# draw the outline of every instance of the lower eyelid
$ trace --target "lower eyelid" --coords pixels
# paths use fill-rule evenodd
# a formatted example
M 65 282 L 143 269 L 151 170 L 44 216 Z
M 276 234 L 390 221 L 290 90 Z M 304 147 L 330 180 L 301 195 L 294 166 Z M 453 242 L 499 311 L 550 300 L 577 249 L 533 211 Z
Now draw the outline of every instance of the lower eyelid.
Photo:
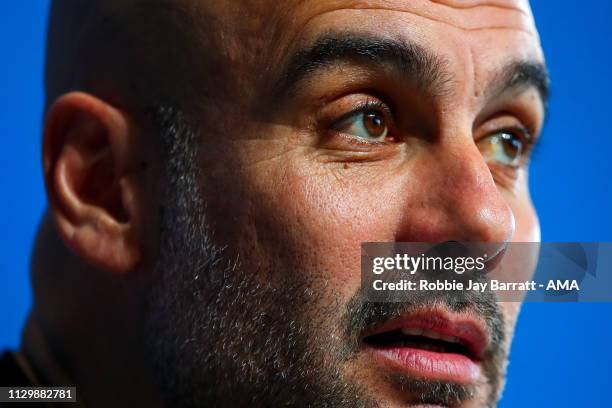
M 356 146 L 362 146 L 366 147 L 377 146 L 383 146 L 389 144 L 383 141 L 367 141 L 364 139 L 346 132 L 338 131 L 335 135 L 342 138 L 346 141 Z

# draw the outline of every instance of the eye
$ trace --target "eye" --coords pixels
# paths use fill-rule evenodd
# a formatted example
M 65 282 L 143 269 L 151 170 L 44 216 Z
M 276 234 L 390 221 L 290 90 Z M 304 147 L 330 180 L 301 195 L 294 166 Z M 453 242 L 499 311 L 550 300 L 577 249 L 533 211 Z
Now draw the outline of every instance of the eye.
M 520 137 L 508 131 L 502 131 L 490 135 L 482 139 L 478 142 L 478 146 L 486 161 L 491 162 L 495 162 L 506 166 L 517 167 L 520 163 L 524 148 L 524 143 Z
M 336 130 L 354 136 L 367 142 L 383 142 L 387 138 L 389 131 L 389 127 L 388 122 L 384 113 L 375 109 L 369 109 L 350 113 L 332 127 Z

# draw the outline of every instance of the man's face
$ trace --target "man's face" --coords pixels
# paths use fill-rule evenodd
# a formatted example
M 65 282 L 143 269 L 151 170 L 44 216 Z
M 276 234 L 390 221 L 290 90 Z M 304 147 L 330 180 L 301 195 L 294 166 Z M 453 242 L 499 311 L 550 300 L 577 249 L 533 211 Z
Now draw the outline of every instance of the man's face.
M 151 349 L 160 382 L 176 404 L 211 406 L 389 406 L 425 405 L 482 406 L 496 402 L 503 380 L 505 360 L 518 309 L 517 304 L 499 304 L 475 297 L 460 303 L 441 298 L 404 305 L 366 304 L 359 296 L 361 242 L 539 241 L 539 226 L 528 194 L 527 165 L 530 149 L 539 133 L 544 116 L 542 54 L 528 5 L 520 0 L 491 3 L 443 1 L 310 1 L 278 3 L 258 2 L 245 4 L 239 13 L 222 6 L 211 6 L 218 25 L 230 27 L 218 40 L 217 74 L 226 80 L 206 96 L 216 104 L 188 113 L 197 123 L 198 150 L 192 164 L 170 169 L 184 173 L 172 181 L 163 218 L 163 242 L 157 268 L 161 284 L 152 289 L 150 329 L 156 332 Z M 449 359 L 448 345 L 432 344 L 429 336 L 414 347 L 431 351 L 408 354 L 408 362 L 391 358 L 366 338 L 399 321 L 423 323 L 424 315 L 448 332 L 470 331 L 479 351 L 462 350 L 458 360 Z

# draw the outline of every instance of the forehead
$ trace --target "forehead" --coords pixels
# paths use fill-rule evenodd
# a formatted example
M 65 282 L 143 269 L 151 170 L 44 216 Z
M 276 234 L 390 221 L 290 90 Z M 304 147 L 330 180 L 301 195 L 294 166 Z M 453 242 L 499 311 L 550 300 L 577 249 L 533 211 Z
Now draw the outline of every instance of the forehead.
M 307 44 L 329 31 L 359 31 L 371 35 L 415 42 L 444 57 L 455 71 L 463 69 L 482 69 L 479 65 L 495 67 L 500 62 L 508 60 L 543 60 L 536 29 L 528 3 L 524 1 L 504 1 L 453 0 L 435 1 L 371 0 L 367 1 L 313 1 L 301 2 L 278 19 L 279 29 L 285 32 L 280 38 L 286 38 L 285 50 Z M 286 19 L 291 16 L 289 25 Z
M 451 70 L 460 75 L 465 71 L 478 76 L 487 77 L 487 68 L 495 69 L 511 60 L 525 60 L 542 61 L 543 57 L 531 10 L 526 0 L 372 0 L 360 1 L 338 0 L 309 0 L 277 2 L 269 0 L 252 0 L 243 3 L 244 7 L 229 9 L 219 3 L 217 14 L 230 19 L 226 27 L 233 27 L 236 41 L 231 48 L 230 54 L 243 54 L 251 66 L 256 60 L 281 62 L 293 52 L 311 44 L 318 38 L 330 32 L 355 32 L 417 43 L 443 57 L 449 63 Z

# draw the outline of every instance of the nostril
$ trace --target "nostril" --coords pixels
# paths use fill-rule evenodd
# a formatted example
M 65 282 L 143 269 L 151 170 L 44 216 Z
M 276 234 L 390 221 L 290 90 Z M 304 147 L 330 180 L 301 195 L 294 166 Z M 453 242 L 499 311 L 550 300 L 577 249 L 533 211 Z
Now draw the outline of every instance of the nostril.
M 509 242 L 506 242 L 499 245 L 499 248 L 495 251 L 490 252 L 490 256 L 489 253 L 485 262 L 485 266 L 484 273 L 487 274 L 493 270 L 499 265 L 503 258 L 505 254 L 508 247 Z
M 464 244 L 460 242 L 456 241 L 447 241 L 435 245 L 427 251 L 426 256 L 445 258 L 449 257 L 453 258 L 464 257 L 469 255 L 469 248 Z

